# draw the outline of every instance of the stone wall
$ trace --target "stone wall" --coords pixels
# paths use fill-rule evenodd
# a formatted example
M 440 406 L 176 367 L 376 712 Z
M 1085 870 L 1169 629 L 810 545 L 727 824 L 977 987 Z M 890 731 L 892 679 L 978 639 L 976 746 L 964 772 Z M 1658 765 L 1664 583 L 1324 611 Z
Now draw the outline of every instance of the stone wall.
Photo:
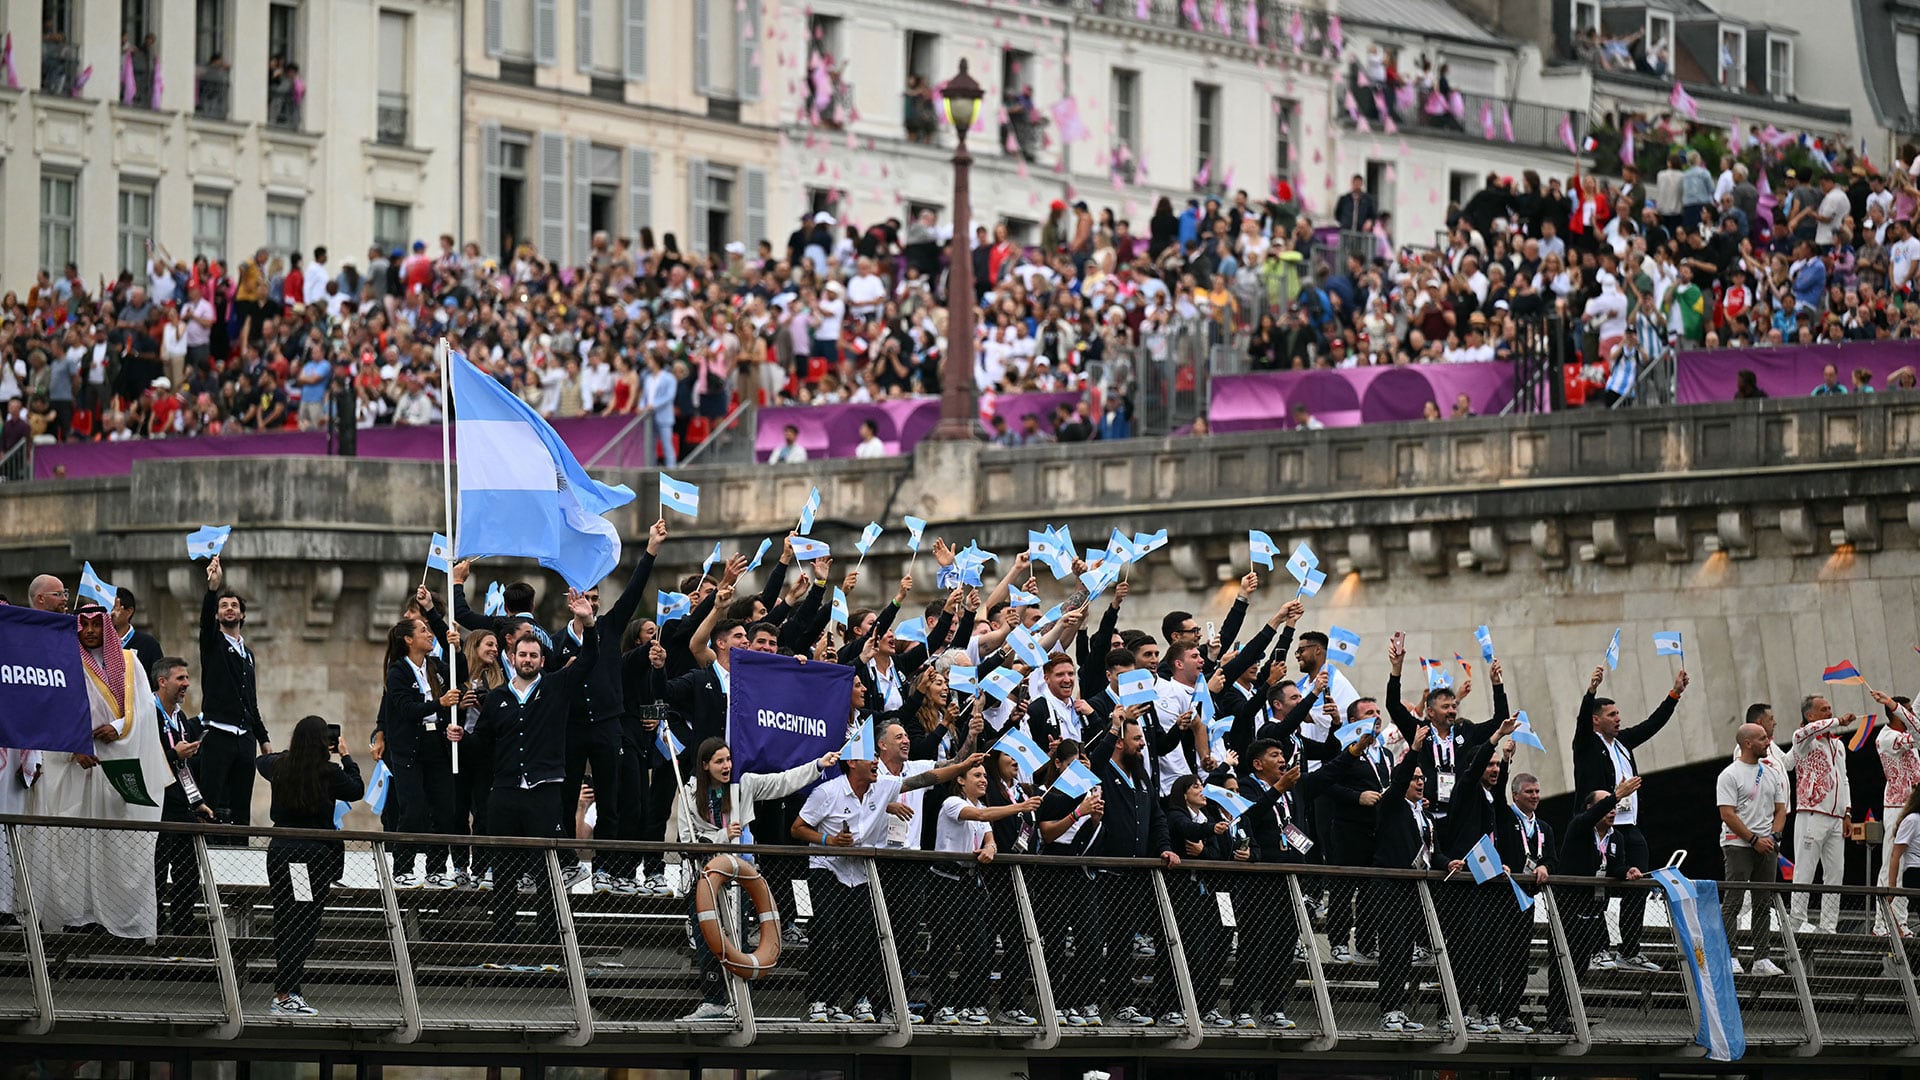
M 1370 694 L 1384 690 L 1386 634 L 1406 628 L 1414 656 L 1476 655 L 1473 627 L 1491 625 L 1516 707 L 1530 711 L 1550 750 L 1527 764 L 1553 793 L 1567 784 L 1565 735 L 1586 680 L 1616 626 L 1623 628 L 1623 660 L 1607 687 L 1631 715 L 1648 711 L 1671 684 L 1674 662 L 1652 656 L 1652 631 L 1682 632 L 1695 682 L 1673 727 L 1642 753 L 1649 769 L 1730 753 L 1732 727 L 1751 700 L 1772 700 L 1787 718 L 1827 663 L 1853 658 L 1877 686 L 1911 690 L 1920 678 L 1920 591 L 1920 399 L 1879 395 L 1163 440 L 1005 451 L 927 443 L 910 459 L 684 469 L 682 477 L 702 484 L 705 513 L 697 523 L 676 516 L 658 587 L 694 568 L 718 537 L 744 552 L 791 527 L 811 485 L 824 496 L 817 532 L 852 561 L 851 541 L 869 520 L 887 525 L 850 600 L 855 607 L 882 603 L 908 562 L 901 514 L 927 516 L 930 533 L 1010 555 L 1024 547 L 1029 525 L 1070 524 L 1081 547 L 1102 543 L 1109 529 L 1168 529 L 1173 541 L 1134 572 L 1125 624 L 1156 631 L 1160 612 L 1182 606 L 1203 620 L 1222 618 L 1247 560 L 1246 529 L 1262 528 L 1284 546 L 1311 541 L 1331 576 L 1305 625 L 1341 624 L 1364 637 L 1354 681 Z M 380 642 L 418 580 L 429 533 L 442 526 L 440 471 L 417 464 L 363 460 L 233 458 L 141 463 L 131 477 L 0 487 L 0 589 L 21 601 L 30 575 L 49 570 L 72 582 L 82 561 L 141 594 L 140 622 L 173 651 L 191 650 L 205 565 L 184 559 L 183 534 L 201 524 L 233 524 L 229 578 L 250 600 L 249 636 L 260 654 L 262 706 L 276 734 L 309 712 L 337 720 L 361 743 L 378 708 Z M 483 562 L 476 594 L 495 576 L 538 580 L 543 614 L 558 620 L 560 581 L 522 559 Z M 631 543 L 657 512 L 652 473 L 612 473 L 640 496 L 614 519 Z M 1479 664 L 1466 715 L 1485 716 L 1492 702 Z M 1256 599 L 1253 619 L 1264 619 L 1292 591 L 1275 584 Z M 1865 704 L 1858 687 L 1836 691 L 1842 711 Z M 1066 588 L 1042 582 L 1049 604 Z M 929 582 L 931 557 L 914 567 Z

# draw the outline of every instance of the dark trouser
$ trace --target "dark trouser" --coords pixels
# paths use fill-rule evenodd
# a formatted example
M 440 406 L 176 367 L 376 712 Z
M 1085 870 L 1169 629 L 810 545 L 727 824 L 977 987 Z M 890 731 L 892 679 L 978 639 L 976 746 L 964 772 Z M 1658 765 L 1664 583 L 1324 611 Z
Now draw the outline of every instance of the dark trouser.
M 1730 952 L 1735 952 L 1736 927 L 1741 906 L 1748 890 L 1733 886 L 1737 882 L 1771 882 L 1777 879 L 1778 854 L 1759 855 L 1751 846 L 1721 845 L 1721 851 L 1725 868 L 1724 879 L 1728 886 L 1722 891 L 1723 921 Z M 1769 956 L 1772 943 L 1772 909 L 1774 894 L 1766 892 L 1755 892 L 1751 922 L 1752 956 L 1755 961 Z
M 197 932 L 194 918 L 195 906 L 201 898 L 201 878 L 191 835 L 158 833 L 154 853 L 154 877 L 156 888 L 159 933 L 184 936 Z M 169 815 L 164 818 L 170 821 L 191 819 Z
M 543 849 L 499 847 L 494 850 L 495 886 L 489 895 L 495 942 L 514 943 L 523 940 L 516 922 L 521 897 L 517 886 L 522 875 L 530 875 L 534 885 L 531 901 L 535 916 L 534 939 L 548 943 L 557 943 L 558 933 L 553 890 Z M 545 784 L 530 788 L 496 787 L 488 795 L 488 815 L 492 836 L 527 837 L 549 840 L 556 834 L 560 784 Z
M 929 866 L 923 863 L 889 860 L 877 863 L 896 946 L 903 969 L 929 971 L 930 954 L 939 944 L 938 914 L 930 903 Z
M 621 766 L 623 737 L 622 723 L 616 719 L 596 722 L 569 721 L 566 743 L 567 760 L 564 804 L 570 811 L 576 807 L 589 765 L 592 773 L 597 822 L 594 830 L 596 836 L 617 839 L 620 835 Z M 567 854 L 563 851 L 563 864 Z
M 267 858 L 268 887 L 274 915 L 275 961 L 275 994 L 301 993 L 305 967 L 320 927 L 328 893 L 343 871 L 344 849 L 336 842 L 275 838 L 269 844 Z M 293 880 L 293 866 L 304 866 L 308 899 L 300 901 Z
M 1230 932 L 1221 925 L 1214 885 L 1197 873 L 1177 874 L 1167 876 L 1167 884 L 1187 957 L 1198 1006 L 1204 1011 L 1215 1008 L 1218 1002 L 1231 940 Z M 1237 882 L 1245 879 L 1236 877 L 1229 880 Z
M 864 996 L 879 1010 L 888 1002 L 881 971 L 870 891 L 867 885 L 848 886 L 840 882 L 830 869 L 811 868 L 808 875 L 809 891 L 813 903 L 815 935 L 808 956 L 806 980 L 809 1001 L 852 1002 Z
M 1378 930 L 1372 905 L 1363 902 L 1366 881 L 1356 878 L 1330 878 L 1332 897 L 1326 923 L 1331 946 L 1345 943 L 1351 930 L 1354 950 L 1373 953 L 1378 947 Z M 1327 852 L 1331 864 L 1348 867 L 1369 867 L 1373 865 L 1375 840 L 1371 825 L 1359 825 L 1347 822 L 1335 822 L 1328 839 Z
M 950 1006 L 956 1008 L 985 1007 L 988 999 L 993 943 L 992 937 L 986 930 L 986 885 L 980 874 L 971 867 L 953 864 L 939 864 L 928 868 L 927 897 L 933 920 L 927 995 L 929 1007 Z M 956 948 L 958 961 L 951 966 L 958 976 L 949 983 L 948 972 Z M 889 902 L 889 911 L 897 912 L 901 908 Z
M 993 937 L 997 935 L 1001 942 L 999 993 L 1001 1008 L 1021 1004 L 1032 994 L 1033 975 L 1028 952 L 1028 939 L 1019 917 L 1011 872 L 1003 870 L 985 873 L 986 926 L 985 946 L 990 949 Z
M 446 831 L 458 836 L 473 835 L 479 831 L 479 826 L 469 824 L 474 818 L 473 810 L 477 795 L 484 795 L 485 788 L 491 781 L 491 770 L 479 767 L 468 750 L 462 750 L 461 772 L 452 774 L 452 814 L 449 827 Z M 484 863 L 475 866 L 473 847 L 461 843 L 451 849 L 450 860 L 454 868 L 464 872 L 471 867 L 475 873 L 484 869 Z
M 1554 895 L 1559 905 L 1573 969 L 1577 979 L 1583 979 L 1591 959 L 1606 947 L 1605 900 L 1584 890 L 1557 890 Z M 1568 989 L 1557 975 L 1557 964 L 1550 968 L 1547 1015 L 1550 1022 L 1558 1022 L 1569 1018 Z
M 1495 935 L 1506 928 L 1505 907 L 1515 907 L 1505 878 L 1496 878 L 1483 885 L 1457 879 L 1435 887 L 1436 908 L 1463 1010 L 1469 1015 L 1477 1016 L 1493 1010 L 1498 993 L 1499 964 L 1497 951 L 1507 945 Z
M 658 840 L 664 833 L 648 836 L 647 806 L 652 793 L 651 772 L 651 733 L 643 731 L 638 720 L 629 719 L 621 721 L 622 752 L 619 759 L 615 822 L 619 831 L 603 834 L 623 841 Z M 633 852 L 609 852 L 604 854 L 596 853 L 596 866 L 617 878 L 636 879 L 641 876 L 641 857 Z M 603 818 L 595 833 L 607 828 L 607 819 Z M 596 788 L 596 801 L 606 799 Z
M 1235 971 L 1233 1001 L 1236 1012 L 1255 1013 L 1255 1002 L 1264 1002 L 1266 1012 L 1285 1012 L 1287 994 L 1293 983 L 1294 949 L 1299 940 L 1298 927 L 1285 879 L 1277 874 L 1246 874 L 1236 877 L 1233 883 L 1235 918 L 1240 937 L 1239 959 Z
M 1371 882 L 1369 902 L 1378 919 L 1381 947 L 1378 963 L 1378 1001 L 1380 1010 L 1385 1013 L 1403 1009 L 1407 999 L 1413 949 L 1420 936 L 1424 920 L 1414 881 L 1394 879 L 1376 879 Z
M 1160 929 L 1153 892 L 1144 874 L 1103 872 L 1096 874 L 1095 887 L 1101 934 L 1086 938 L 1089 948 L 1094 941 L 1105 941 L 1105 1002 L 1111 1009 L 1132 1005 L 1154 1015 L 1174 1008 L 1177 1002 L 1168 941 Z M 1132 977 L 1134 934 L 1153 934 L 1159 946 L 1152 961 L 1152 988 L 1147 1002 L 1135 1002 Z M 1082 947 L 1076 932 L 1076 953 Z
M 1063 1009 L 1097 1003 L 1099 977 L 1105 966 L 1096 943 L 1102 941 L 1100 904 L 1095 901 L 1096 882 L 1088 872 L 1063 861 L 1059 867 L 1036 867 L 1032 879 L 1036 919 L 1046 947 L 1049 975 L 1056 1002 Z M 1071 958 L 1065 954 L 1069 935 L 1075 941 Z M 1130 962 L 1131 946 L 1115 963 Z
M 466 834 L 464 822 L 455 823 L 454 783 L 448 752 L 424 747 L 412 762 L 388 761 L 392 776 L 389 792 L 390 798 L 398 800 L 397 817 L 398 831 L 405 833 Z M 397 844 L 392 847 L 393 871 L 395 875 L 415 873 L 420 855 L 426 856 L 426 869 L 429 874 L 443 874 L 448 867 L 449 849 L 445 844 L 417 845 Z
M 209 727 L 204 732 L 193 773 L 205 800 L 215 813 L 217 822 L 243 826 L 250 824 L 252 794 L 258 745 L 251 736 L 237 735 Z M 209 842 L 229 846 L 245 846 L 243 838 L 209 838 Z
M 1641 951 L 1644 917 L 1649 894 L 1645 889 L 1634 889 L 1620 893 L 1620 953 L 1623 958 L 1638 955 Z M 1620 842 L 1620 850 L 1628 868 L 1638 868 L 1644 873 L 1651 871 L 1650 850 L 1644 835 L 1637 826 L 1615 824 L 1615 832 Z
M 1487 940 L 1494 953 L 1496 970 L 1494 998 L 1485 1006 L 1502 1019 L 1519 1017 L 1531 963 L 1531 946 L 1534 929 L 1534 908 L 1522 911 L 1515 901 L 1501 909 L 1507 912 L 1505 919 L 1489 929 Z M 1559 966 L 1549 948 L 1547 965 L 1550 987 L 1560 983 Z M 1500 882 L 1508 893 L 1511 888 Z

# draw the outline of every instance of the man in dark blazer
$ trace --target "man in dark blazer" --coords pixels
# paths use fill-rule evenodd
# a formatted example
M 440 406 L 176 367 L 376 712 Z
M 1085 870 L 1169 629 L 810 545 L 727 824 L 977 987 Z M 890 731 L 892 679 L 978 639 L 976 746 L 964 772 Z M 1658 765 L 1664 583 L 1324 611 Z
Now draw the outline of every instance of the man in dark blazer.
M 1426 806 L 1423 750 L 1431 729 L 1423 724 L 1412 733 L 1409 750 L 1392 771 L 1387 788 L 1375 806 L 1375 867 L 1400 871 L 1431 869 L 1438 858 L 1434 824 Z M 1412 953 L 1423 919 L 1415 883 L 1405 878 L 1375 878 L 1371 902 L 1379 922 L 1381 946 L 1378 968 L 1378 995 L 1382 1031 L 1413 1032 L 1424 1031 L 1425 1024 L 1410 1019 L 1404 1011 L 1412 963 Z
M 1642 778 L 1632 775 L 1611 790 L 1594 790 L 1586 796 L 1584 809 L 1570 821 L 1555 872 L 1570 877 L 1604 877 L 1614 881 L 1637 880 L 1645 874 L 1634 865 L 1614 819 L 1618 804 L 1638 792 Z M 1556 891 L 1576 978 L 1584 978 L 1590 960 L 1603 955 L 1607 944 L 1605 918 L 1609 891 L 1580 888 Z M 1572 1034 L 1565 986 L 1556 996 L 1550 983 L 1547 1013 L 1550 1034 Z
M 249 825 L 256 756 L 272 753 L 270 737 L 258 707 L 256 659 L 240 634 L 246 618 L 246 603 L 237 593 L 225 589 L 221 556 L 215 555 L 209 562 L 199 630 L 199 645 L 203 691 L 203 734 L 195 773 L 203 795 L 221 823 Z
M 1117 719 L 1086 748 L 1091 766 L 1101 782 L 1103 813 L 1082 851 L 1095 858 L 1160 858 L 1169 867 L 1180 865 L 1146 757 L 1146 738 L 1138 719 Z M 1120 1027 L 1183 1026 L 1186 1018 L 1177 1008 L 1170 959 L 1166 948 L 1157 949 L 1153 963 L 1154 1000 L 1143 1008 L 1131 1002 L 1131 979 L 1124 976 L 1124 958 L 1134 955 L 1133 937 L 1159 924 L 1150 893 L 1139 874 L 1101 870 L 1095 874 L 1095 914 L 1100 934 L 1089 933 L 1089 941 L 1104 941 L 1109 964 L 1105 997 L 1112 1023 Z

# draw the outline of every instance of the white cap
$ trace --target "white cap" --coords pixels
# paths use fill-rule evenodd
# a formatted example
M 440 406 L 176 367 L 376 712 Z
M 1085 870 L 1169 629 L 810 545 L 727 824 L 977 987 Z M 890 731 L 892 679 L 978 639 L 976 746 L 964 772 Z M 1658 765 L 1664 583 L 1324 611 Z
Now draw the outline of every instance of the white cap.
M 745 244 L 739 241 L 734 241 L 726 244 L 724 249 L 728 254 L 744 255 L 747 250 Z
M 836 223 L 833 215 L 825 211 L 820 211 L 815 214 L 813 218 L 814 223 L 831 225 Z

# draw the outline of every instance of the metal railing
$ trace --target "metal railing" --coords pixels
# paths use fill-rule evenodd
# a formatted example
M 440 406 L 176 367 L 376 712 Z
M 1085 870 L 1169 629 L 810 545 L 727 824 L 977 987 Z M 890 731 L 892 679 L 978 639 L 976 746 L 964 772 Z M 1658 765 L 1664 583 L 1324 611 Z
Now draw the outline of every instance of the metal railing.
M 30 435 L 0 455 L 0 482 L 24 482 L 33 478 L 33 462 L 34 440 Z
M 61 96 L 71 96 L 77 93 L 75 83 L 82 69 L 79 44 L 70 42 L 42 42 L 41 90 L 45 93 Z
M 754 410 L 758 404 L 750 398 L 742 398 L 723 419 L 713 425 L 707 438 L 680 456 L 679 464 L 683 466 L 695 463 L 704 457 L 709 458 L 709 464 L 735 464 L 751 462 L 753 458 L 756 427 Z
M 936 142 L 939 132 L 939 120 L 938 109 L 932 97 L 926 94 L 902 92 L 903 126 L 909 140 L 922 143 Z
M 302 129 L 303 100 L 291 81 L 281 83 L 270 84 L 267 93 L 267 121 L 270 126 L 281 129 L 297 131 Z
M 688 1040 L 771 1049 L 819 1035 L 870 1046 L 973 1044 L 1018 1052 L 1144 1036 L 1156 1050 L 1352 1050 L 1517 1057 L 1598 1051 L 1653 1060 L 1695 1058 L 1701 1011 L 1663 892 L 1649 881 L 1550 877 L 1525 911 L 1508 883 L 1366 868 L 1075 858 L 1003 854 L 987 864 L 953 854 L 847 848 L 836 853 L 867 882 L 850 886 L 805 863 L 809 848 L 727 847 L 125 823 L 0 816 L 14 920 L 0 927 L 0 1015 L 28 1038 L 85 1027 L 98 1038 L 178 1037 L 211 1044 L 297 1026 L 312 1045 L 468 1040 L 484 1032 L 571 1046 Z M 1899 905 L 1918 891 L 1766 884 L 1730 887 L 1720 912 L 1736 962 L 1733 988 L 1751 1059 L 1920 1047 L 1911 937 L 1873 932 L 1905 921 Z M 720 853 L 752 856 L 770 887 L 773 918 L 752 918 L 733 886 L 718 882 L 714 912 L 743 951 L 777 954 L 758 978 L 746 982 L 712 960 L 692 913 L 697 870 Z M 1836 929 L 1812 934 L 1788 910 L 1796 893 L 1835 901 Z M 562 871 L 570 848 L 620 885 L 605 891 Z M 291 990 L 320 1010 L 318 1017 L 276 1015 L 271 1000 Z M 984 1022 L 941 1024 L 940 1008 L 979 1009 Z M 1394 1009 L 1423 1027 L 1386 1031 L 1379 1020 Z M 411 876 L 423 869 L 459 884 L 420 888 Z
M 407 145 L 409 138 L 409 100 L 407 95 L 382 92 L 377 95 L 376 137 L 378 142 L 389 145 Z
M 195 115 L 205 119 L 226 120 L 230 118 L 231 96 L 231 73 L 227 69 L 203 66 L 196 71 L 194 109 Z
M 1356 73 L 1348 74 L 1345 91 L 1354 95 L 1353 111 L 1341 110 L 1338 119 L 1349 130 L 1363 123 L 1376 131 L 1391 121 L 1397 131 L 1439 133 L 1482 141 L 1564 151 L 1560 130 L 1561 120 L 1569 119 L 1576 140 L 1586 134 L 1586 118 L 1584 112 L 1551 108 L 1533 103 L 1468 92 L 1459 92 L 1461 110 L 1456 116 L 1449 101 L 1430 109 L 1427 100 L 1415 100 L 1404 106 L 1395 88 L 1359 86 Z
M 1258 0 L 1255 6 L 1257 19 L 1256 36 L 1260 46 L 1315 54 L 1332 51 L 1326 10 L 1268 0 Z M 1247 5 L 1243 2 L 1218 5 L 1209 0 L 1147 0 L 1144 22 L 1155 26 L 1233 40 L 1237 43 L 1251 43 L 1246 20 Z M 1130 22 L 1142 21 L 1139 0 L 1051 0 L 1056 6 Z

